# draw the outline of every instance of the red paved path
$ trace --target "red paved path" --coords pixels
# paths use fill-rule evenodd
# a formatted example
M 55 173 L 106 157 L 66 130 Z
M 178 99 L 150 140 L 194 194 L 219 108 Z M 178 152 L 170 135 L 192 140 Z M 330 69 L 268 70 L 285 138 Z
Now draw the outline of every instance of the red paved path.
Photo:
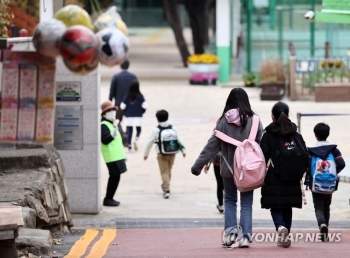
M 331 257 L 337 258 L 350 257 L 350 230 L 335 230 L 330 232 L 342 233 L 342 241 L 338 243 L 308 243 L 303 240 L 293 243 L 291 247 L 287 249 L 277 247 L 275 243 L 263 242 L 259 243 L 255 241 L 248 250 L 239 248 L 229 249 L 221 248 L 220 243 L 221 229 L 118 229 L 116 238 L 109 247 L 105 257 L 111 258 L 118 257 L 201 257 L 257 257 L 261 258 L 268 257 L 291 257 L 295 258 L 300 257 L 316 258 Z M 313 233 L 317 232 L 316 230 L 300 229 L 293 229 L 292 233 L 296 234 L 297 232 L 306 233 L 306 232 Z M 273 233 L 273 229 L 255 229 L 254 233 Z

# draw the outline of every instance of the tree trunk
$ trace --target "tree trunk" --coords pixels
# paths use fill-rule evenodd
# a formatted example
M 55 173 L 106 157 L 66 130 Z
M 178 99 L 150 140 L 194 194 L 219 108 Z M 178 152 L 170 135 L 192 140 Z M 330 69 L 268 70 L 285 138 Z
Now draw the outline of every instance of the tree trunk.
M 200 54 L 204 53 L 205 46 L 209 43 L 209 36 L 208 31 L 209 27 L 208 10 L 209 5 L 207 4 L 208 0 L 199 0 L 195 1 L 188 1 L 184 2 L 190 21 L 192 32 L 194 50 L 196 54 Z
M 180 51 L 181 56 L 184 67 L 187 67 L 187 60 L 190 55 L 182 30 L 182 26 L 179 15 L 177 10 L 177 6 L 174 1 L 175 0 L 163 0 L 164 7 L 166 15 L 167 20 L 169 24 L 173 31 L 179 51 Z

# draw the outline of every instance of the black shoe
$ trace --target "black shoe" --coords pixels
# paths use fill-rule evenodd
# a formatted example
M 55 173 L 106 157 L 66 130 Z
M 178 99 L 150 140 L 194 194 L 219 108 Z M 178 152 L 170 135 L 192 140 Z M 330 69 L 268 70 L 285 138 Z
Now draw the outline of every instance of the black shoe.
M 113 207 L 121 205 L 119 204 L 121 203 L 113 199 L 109 199 L 105 198 L 103 202 L 103 206 L 109 206 Z
M 324 242 L 328 242 L 328 228 L 326 224 L 322 224 L 320 225 L 321 241 Z

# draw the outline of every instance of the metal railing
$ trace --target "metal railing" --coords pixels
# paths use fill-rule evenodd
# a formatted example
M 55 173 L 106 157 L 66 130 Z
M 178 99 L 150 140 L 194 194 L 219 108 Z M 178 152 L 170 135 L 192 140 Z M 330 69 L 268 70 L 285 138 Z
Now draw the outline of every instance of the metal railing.
M 340 114 L 332 113 L 334 114 L 330 113 L 297 113 L 297 120 L 298 132 L 301 133 L 301 117 L 305 117 L 318 116 L 350 116 L 350 114 Z

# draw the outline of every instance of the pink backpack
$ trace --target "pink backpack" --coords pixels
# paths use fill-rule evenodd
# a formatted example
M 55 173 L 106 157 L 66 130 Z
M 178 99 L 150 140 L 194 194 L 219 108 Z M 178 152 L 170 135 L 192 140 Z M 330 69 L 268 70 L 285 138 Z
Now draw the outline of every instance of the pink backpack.
M 230 171 L 233 175 L 235 184 L 239 191 L 244 192 L 250 191 L 257 188 L 261 187 L 264 183 L 264 179 L 266 174 L 266 168 L 265 159 L 262 151 L 259 145 L 255 140 L 257 133 L 259 122 L 259 117 L 254 114 L 253 119 L 252 127 L 250 133 L 249 138 L 241 142 L 232 138 L 221 132 L 215 129 L 213 135 L 226 142 L 233 145 L 237 146 L 234 154 L 233 163 L 234 168 L 232 169 L 223 155 L 221 155 Z

